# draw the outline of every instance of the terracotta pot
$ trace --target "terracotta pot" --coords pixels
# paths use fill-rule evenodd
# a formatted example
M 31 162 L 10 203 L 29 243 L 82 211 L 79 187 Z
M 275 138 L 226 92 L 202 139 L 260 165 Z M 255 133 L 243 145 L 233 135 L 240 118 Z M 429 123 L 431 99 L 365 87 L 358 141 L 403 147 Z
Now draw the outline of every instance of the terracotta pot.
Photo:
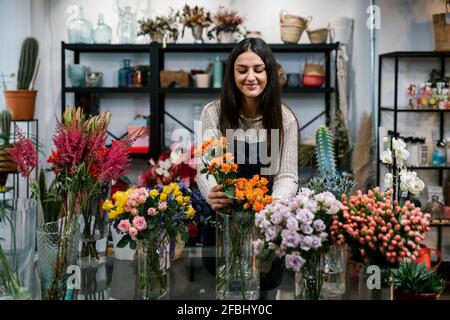
M 439 294 L 435 293 L 421 294 L 408 293 L 400 292 L 396 290 L 394 290 L 394 300 L 439 300 Z
M 4 90 L 5 99 L 5 103 L 12 116 L 12 120 L 32 120 L 34 116 L 35 103 L 37 92 L 36 90 Z

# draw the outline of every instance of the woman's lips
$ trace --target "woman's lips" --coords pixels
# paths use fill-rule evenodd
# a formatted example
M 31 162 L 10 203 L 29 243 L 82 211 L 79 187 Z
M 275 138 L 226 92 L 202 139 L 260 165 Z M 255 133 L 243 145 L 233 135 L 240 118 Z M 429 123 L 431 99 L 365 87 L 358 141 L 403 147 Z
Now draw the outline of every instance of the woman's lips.
M 246 87 L 250 90 L 255 90 L 257 88 L 257 84 L 245 84 Z

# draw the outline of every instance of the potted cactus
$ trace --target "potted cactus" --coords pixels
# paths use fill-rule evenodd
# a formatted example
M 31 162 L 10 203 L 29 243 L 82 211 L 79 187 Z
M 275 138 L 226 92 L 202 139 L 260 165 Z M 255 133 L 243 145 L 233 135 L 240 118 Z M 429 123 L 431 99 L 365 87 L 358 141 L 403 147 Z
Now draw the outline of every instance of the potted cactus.
M 17 166 L 11 157 L 8 150 L 12 146 L 10 142 L 11 124 L 11 113 L 7 110 L 3 110 L 0 114 L 0 176 L 0 187 L 4 187 L 6 183 L 8 172 L 15 171 L 17 170 Z
M 11 112 L 13 120 L 31 120 L 34 116 L 35 103 L 37 92 L 34 88 L 34 86 L 39 65 L 37 58 L 38 54 L 38 43 L 36 39 L 31 37 L 25 39 L 22 45 L 17 78 L 17 90 L 4 90 L 6 108 L 7 107 Z

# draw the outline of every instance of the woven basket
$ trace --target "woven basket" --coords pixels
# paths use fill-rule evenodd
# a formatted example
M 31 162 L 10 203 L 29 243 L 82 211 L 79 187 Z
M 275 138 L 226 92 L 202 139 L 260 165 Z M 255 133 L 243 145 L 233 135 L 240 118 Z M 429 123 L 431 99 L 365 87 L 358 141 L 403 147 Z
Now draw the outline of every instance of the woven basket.
M 330 28 L 328 27 L 326 28 L 324 28 L 312 30 L 307 30 L 308 35 L 311 43 L 314 44 L 320 44 L 327 43 L 328 37 L 329 31 L 330 33 Z
M 325 75 L 325 73 L 324 66 L 321 64 L 314 64 L 306 63 L 304 69 L 304 75 Z
M 164 71 L 160 71 L 160 84 L 161 88 L 174 87 L 188 88 L 189 86 L 190 81 L 190 77 L 188 73 L 184 71 L 180 70 L 181 71 L 170 71 L 162 70 Z
M 309 24 L 312 19 L 311 15 L 306 19 L 299 16 L 292 15 L 288 14 L 284 9 L 280 13 L 280 20 L 281 38 L 283 42 L 288 43 L 298 43 L 303 33 L 308 27 Z

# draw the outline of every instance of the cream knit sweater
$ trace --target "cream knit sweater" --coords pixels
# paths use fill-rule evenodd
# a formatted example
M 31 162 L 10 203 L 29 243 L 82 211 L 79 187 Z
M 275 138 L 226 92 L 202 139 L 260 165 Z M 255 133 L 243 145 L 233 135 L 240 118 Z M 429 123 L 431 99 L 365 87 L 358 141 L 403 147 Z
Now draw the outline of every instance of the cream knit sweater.
M 281 161 L 275 161 L 279 164 L 274 177 L 272 194 L 274 198 L 281 199 L 287 199 L 295 195 L 298 189 L 298 123 L 293 113 L 286 106 L 282 105 L 282 117 L 284 133 L 284 137 Z M 208 139 L 213 137 L 219 138 L 221 134 L 219 129 L 220 109 L 220 101 L 216 100 L 207 104 L 204 108 L 200 117 L 203 139 Z M 262 123 L 262 116 L 255 118 L 247 118 L 240 114 L 239 126 L 242 130 L 236 132 L 237 139 L 241 141 L 245 141 L 250 143 L 266 141 L 266 132 L 263 128 Z M 213 177 L 206 178 L 206 174 L 201 174 L 198 170 L 197 177 L 197 183 L 202 194 L 209 203 L 208 193 L 217 183 Z

